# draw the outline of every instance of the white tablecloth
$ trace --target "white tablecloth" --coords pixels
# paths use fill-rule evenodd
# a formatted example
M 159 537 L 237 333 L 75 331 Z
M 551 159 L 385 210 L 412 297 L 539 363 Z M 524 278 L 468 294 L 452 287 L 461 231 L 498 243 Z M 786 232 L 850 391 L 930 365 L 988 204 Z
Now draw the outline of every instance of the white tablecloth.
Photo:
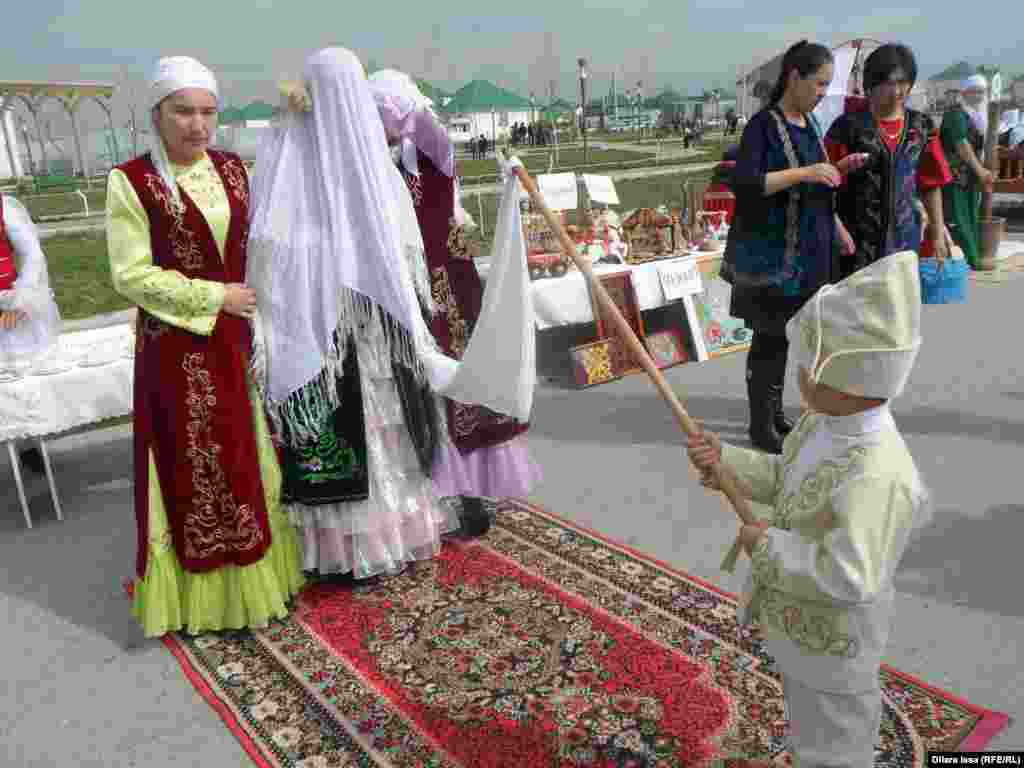
M 132 325 L 119 325 L 63 334 L 54 355 L 20 378 L 8 381 L 10 374 L 0 371 L 0 443 L 10 440 L 56 434 L 87 425 L 131 414 L 133 409 L 134 334 Z M 65 368 L 64 372 L 42 375 L 37 369 Z
M 595 322 L 584 275 L 577 270 L 572 270 L 562 277 L 537 279 L 532 284 L 532 293 L 537 329 L 544 330 L 559 326 Z M 594 267 L 595 275 L 600 275 L 627 270 L 631 271 L 641 311 L 667 305 L 658 274 L 658 265 L 687 259 L 696 261 L 700 257 L 707 257 L 709 253 L 693 253 L 673 259 L 666 259 L 639 265 L 600 265 Z M 478 261 L 477 266 L 481 279 L 485 280 L 490 264 Z

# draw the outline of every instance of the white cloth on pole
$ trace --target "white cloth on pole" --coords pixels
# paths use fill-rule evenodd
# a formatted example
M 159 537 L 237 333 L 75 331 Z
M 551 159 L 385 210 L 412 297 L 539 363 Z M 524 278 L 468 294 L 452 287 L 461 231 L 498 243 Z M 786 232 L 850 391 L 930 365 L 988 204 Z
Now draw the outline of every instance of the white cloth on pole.
M 530 279 L 527 268 L 525 240 L 518 197 L 519 178 L 509 173 L 506 178 L 497 220 L 489 275 L 483 295 L 481 312 L 456 373 L 440 391 L 449 398 L 463 402 L 480 404 L 524 422 L 529 421 L 536 378 L 534 320 Z M 514 157 L 507 168 L 522 166 Z

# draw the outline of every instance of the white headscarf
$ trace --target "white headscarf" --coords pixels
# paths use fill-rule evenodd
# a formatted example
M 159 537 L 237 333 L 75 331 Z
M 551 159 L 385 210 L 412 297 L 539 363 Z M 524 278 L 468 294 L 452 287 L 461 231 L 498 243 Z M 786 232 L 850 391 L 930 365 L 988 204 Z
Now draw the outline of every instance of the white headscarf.
M 400 134 L 401 160 L 406 170 L 418 176 L 417 147 L 412 134 L 411 117 L 419 110 L 427 111 L 433 116 L 431 106 L 433 102 L 421 92 L 410 76 L 396 70 L 385 69 L 374 73 L 369 77 L 371 90 L 388 134 Z
M 271 409 L 280 408 L 292 427 L 311 422 L 300 413 L 337 405 L 333 374 L 320 376 L 329 367 L 340 376 L 346 351 L 334 345 L 335 331 L 342 333 L 341 344 L 358 324 L 381 322 L 394 355 L 420 374 L 415 347 L 425 345 L 429 336 L 414 286 L 415 279 L 426 302 L 430 290 L 422 256 L 423 245 L 412 203 L 403 179 L 391 159 L 383 128 L 360 61 L 347 49 L 329 47 L 308 57 L 303 76 L 313 106 L 310 112 L 285 111 L 268 135 L 259 153 L 253 185 L 247 283 L 257 291 L 259 316 L 254 324 L 257 337 L 256 371 Z M 288 399 L 316 380 L 322 385 L 311 402 L 293 402 Z M 382 309 L 389 318 L 380 317 L 373 305 Z M 405 332 L 398 341 L 395 324 Z
M 219 93 L 216 79 L 210 70 L 194 58 L 183 56 L 159 58 L 149 78 L 149 97 L 148 102 L 152 131 L 152 146 L 151 159 L 161 178 L 171 192 L 176 202 L 181 203 L 177 185 L 171 170 L 170 164 L 154 113 L 155 108 L 167 97 L 181 89 L 194 88 L 206 90 L 219 99 Z
M 421 235 L 409 191 L 390 154 L 383 127 L 363 69 L 355 55 L 340 47 L 320 50 L 307 59 L 304 78 L 312 109 L 284 112 L 260 150 L 252 191 L 251 221 L 246 282 L 257 292 L 253 371 L 276 427 L 286 420 L 290 437 L 295 443 L 315 437 L 317 427 L 337 406 L 336 376 L 342 376 L 349 332 L 374 332 L 388 355 L 426 379 L 435 391 L 526 419 L 532 403 L 534 368 L 532 356 L 533 322 L 519 209 L 510 193 L 516 178 L 507 185 L 498 224 L 503 235 L 495 269 L 506 278 L 488 281 L 482 314 L 460 365 L 440 352 L 424 318 L 416 292 L 428 309 L 432 309 Z M 519 361 L 514 376 L 495 364 L 495 358 Z
M 961 84 L 961 95 L 968 91 L 975 90 L 981 90 L 985 95 L 980 104 L 976 106 L 963 102 L 963 107 L 970 117 L 975 126 L 983 136 L 987 134 L 988 120 L 988 81 L 983 75 L 977 74 L 964 79 Z
M 422 93 L 416 83 L 408 74 L 396 70 L 386 69 L 373 73 L 369 79 L 371 89 L 387 133 L 393 136 L 400 136 L 399 161 L 408 173 L 419 176 L 417 150 L 422 151 L 441 172 L 450 178 L 455 176 L 454 146 L 443 123 L 433 108 L 433 101 Z M 474 227 L 475 223 L 470 214 L 462 207 L 459 185 L 456 177 L 454 187 L 454 215 L 459 226 Z

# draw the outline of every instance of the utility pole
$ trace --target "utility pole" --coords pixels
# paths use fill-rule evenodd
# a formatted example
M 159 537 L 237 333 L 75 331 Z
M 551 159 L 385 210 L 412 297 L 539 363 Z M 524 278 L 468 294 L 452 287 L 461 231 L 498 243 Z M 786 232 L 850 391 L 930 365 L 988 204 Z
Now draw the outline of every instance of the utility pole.
M 586 68 L 588 63 L 585 58 L 578 58 L 581 105 L 581 129 L 583 141 L 584 157 L 584 164 L 586 164 L 588 159 L 588 155 L 586 125 L 586 82 L 588 75 Z

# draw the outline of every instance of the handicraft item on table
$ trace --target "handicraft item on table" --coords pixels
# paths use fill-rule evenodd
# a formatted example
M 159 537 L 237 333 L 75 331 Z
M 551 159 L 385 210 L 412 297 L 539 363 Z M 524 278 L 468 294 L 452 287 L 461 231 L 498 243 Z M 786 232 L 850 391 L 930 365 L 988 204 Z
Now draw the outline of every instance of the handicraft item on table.
M 626 218 L 622 225 L 629 244 L 629 255 L 626 260 L 630 263 L 642 263 L 670 255 L 673 249 L 672 236 L 673 223 L 671 217 L 652 208 L 640 208 Z
M 570 348 L 570 354 L 573 365 L 574 379 L 578 387 L 584 388 L 608 382 L 630 374 L 640 372 L 640 368 L 629 353 L 625 342 L 619 337 L 602 339 Z
M 719 277 L 705 281 L 703 290 L 689 297 L 692 302 L 693 314 L 697 327 L 690 327 L 695 339 L 699 333 L 707 356 L 712 357 L 749 348 L 752 337 L 752 330 L 746 326 L 743 320 L 733 317 L 729 313 L 731 286 Z M 698 359 L 706 359 L 701 354 L 698 346 Z

